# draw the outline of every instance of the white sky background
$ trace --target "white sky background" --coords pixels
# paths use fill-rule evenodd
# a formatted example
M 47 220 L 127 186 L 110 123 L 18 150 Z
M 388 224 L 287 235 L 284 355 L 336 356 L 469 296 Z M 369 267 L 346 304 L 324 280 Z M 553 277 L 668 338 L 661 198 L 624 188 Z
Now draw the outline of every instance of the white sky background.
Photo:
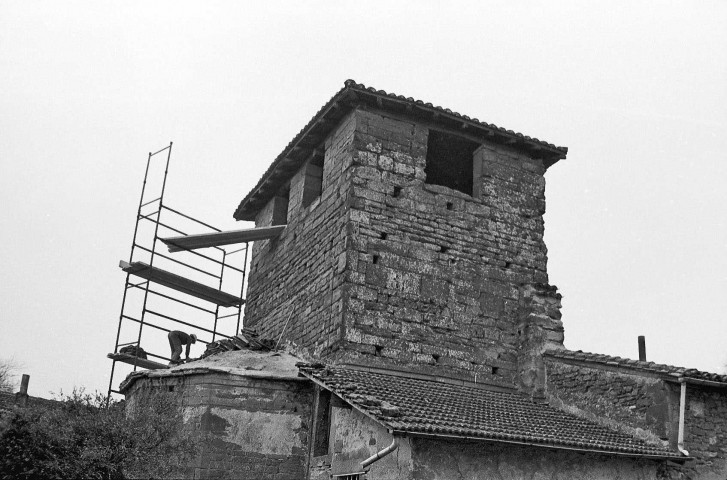
M 372 2 L 41 2 L 0 0 L 0 320 L 0 358 L 14 358 L 31 377 L 30 394 L 42 396 L 79 386 L 106 391 L 111 362 L 104 356 L 113 349 L 125 276 L 116 265 L 128 257 L 147 153 L 175 141 L 166 200 L 170 205 L 225 229 L 250 227 L 231 218 L 234 209 L 280 151 L 349 77 L 367 85 L 430 102 L 570 149 L 568 157 L 548 170 L 546 229 L 551 283 L 561 288 L 567 348 L 637 358 L 637 335 L 646 335 L 648 360 L 721 372 L 727 361 L 724 305 L 727 294 L 727 135 L 727 1 L 644 2 L 640 1 L 568 2 Z

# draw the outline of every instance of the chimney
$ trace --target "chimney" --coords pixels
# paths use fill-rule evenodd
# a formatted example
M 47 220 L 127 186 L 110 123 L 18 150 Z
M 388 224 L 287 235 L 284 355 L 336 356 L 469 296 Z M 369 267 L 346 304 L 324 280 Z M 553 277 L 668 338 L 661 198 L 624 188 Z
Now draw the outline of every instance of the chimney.
M 645 340 L 645 336 L 638 336 L 638 340 L 639 360 L 642 361 L 646 361 L 646 353 Z

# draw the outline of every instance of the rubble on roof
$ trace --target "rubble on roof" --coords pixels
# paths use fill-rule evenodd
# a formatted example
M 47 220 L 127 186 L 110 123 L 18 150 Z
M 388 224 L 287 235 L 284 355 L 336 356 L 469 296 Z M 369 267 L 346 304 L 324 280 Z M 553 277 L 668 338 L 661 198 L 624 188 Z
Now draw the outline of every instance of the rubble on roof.
M 236 350 L 224 351 L 165 369 L 157 370 L 140 370 L 130 373 L 118 388 L 123 393 L 139 379 L 144 378 L 154 378 L 177 377 L 214 373 L 221 373 L 245 377 L 290 381 L 306 381 L 298 375 L 298 369 L 296 365 L 301 359 L 288 351 L 254 350 L 245 348 Z
M 200 358 L 201 359 L 226 351 L 244 350 L 259 351 L 269 351 L 273 350 L 275 345 L 273 340 L 260 338 L 255 330 L 243 328 L 238 335 L 225 339 L 215 341 L 208 344 L 205 351 Z
M 118 353 L 129 355 L 143 359 L 147 359 L 147 355 L 145 350 L 141 347 L 136 345 L 127 345 L 120 349 Z

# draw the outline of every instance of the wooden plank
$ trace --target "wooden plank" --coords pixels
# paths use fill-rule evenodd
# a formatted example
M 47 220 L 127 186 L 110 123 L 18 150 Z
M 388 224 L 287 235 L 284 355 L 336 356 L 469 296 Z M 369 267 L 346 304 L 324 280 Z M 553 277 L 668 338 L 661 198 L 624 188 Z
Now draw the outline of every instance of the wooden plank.
M 275 226 L 220 232 L 171 237 L 161 239 L 169 248 L 169 252 L 174 252 L 241 243 L 274 238 L 280 235 L 287 225 L 277 225 Z
M 165 369 L 169 368 L 167 365 L 150 360 L 137 357 L 128 354 L 116 353 L 110 353 L 106 356 L 113 360 L 119 361 L 125 363 L 152 370 L 161 369 Z
M 152 267 L 145 263 L 141 262 L 137 262 L 129 263 L 124 261 L 120 261 L 119 265 L 122 270 L 126 272 L 192 296 L 224 307 L 239 306 L 244 303 L 243 299 L 228 293 L 186 278 L 156 267 Z

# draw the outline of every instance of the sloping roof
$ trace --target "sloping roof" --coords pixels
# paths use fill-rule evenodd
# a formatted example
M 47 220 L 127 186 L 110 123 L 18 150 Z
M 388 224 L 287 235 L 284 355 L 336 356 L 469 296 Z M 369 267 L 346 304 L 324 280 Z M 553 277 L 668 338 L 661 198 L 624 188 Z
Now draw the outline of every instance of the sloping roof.
M 579 417 L 558 410 L 544 403 L 536 402 L 517 392 L 490 391 L 481 388 L 431 381 L 350 368 L 326 367 L 319 368 L 301 367 L 301 373 L 338 396 L 388 429 L 405 434 L 478 439 L 499 442 L 518 443 L 544 447 L 653 458 L 685 459 L 679 453 L 658 445 L 652 445 Z
M 344 85 L 314 116 L 277 157 L 255 186 L 240 203 L 234 214 L 236 220 L 253 220 L 256 214 L 315 152 L 333 128 L 353 109 L 361 107 L 387 111 L 428 122 L 444 129 L 455 129 L 461 132 L 466 128 L 468 135 L 485 141 L 506 144 L 518 149 L 527 151 L 536 158 L 543 158 L 546 168 L 560 159 L 564 159 L 568 151 L 567 147 L 558 147 L 550 143 L 490 124 L 433 104 L 376 89 L 357 83 L 353 80 L 347 80 Z
M 668 380 L 677 380 L 680 378 L 705 382 L 724 383 L 727 387 L 727 375 L 706 372 L 691 368 L 687 368 L 630 359 L 602 354 L 590 353 L 581 351 L 561 350 L 553 350 L 545 353 L 545 356 L 567 361 L 578 362 L 593 363 L 599 365 L 615 367 L 653 374 L 664 377 Z

